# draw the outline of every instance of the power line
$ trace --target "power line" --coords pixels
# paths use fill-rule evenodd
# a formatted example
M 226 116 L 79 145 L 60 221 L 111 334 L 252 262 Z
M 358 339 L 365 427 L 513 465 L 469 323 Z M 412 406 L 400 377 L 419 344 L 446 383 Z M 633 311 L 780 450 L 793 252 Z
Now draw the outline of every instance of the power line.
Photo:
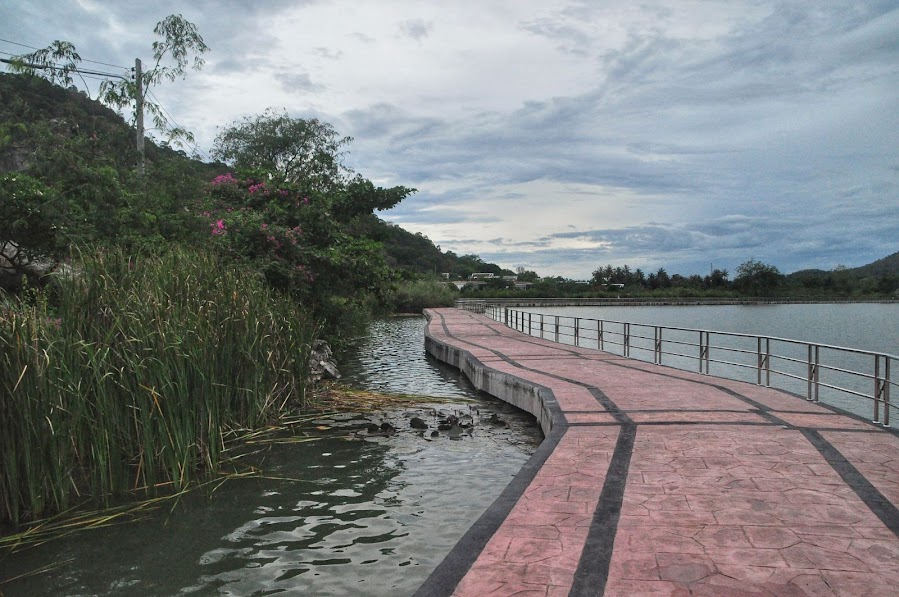
M 86 62 L 108 66 L 114 68 L 119 68 L 127 70 L 129 67 L 98 61 L 82 58 L 81 61 Z M 34 50 L 39 50 L 42 48 L 37 48 L 32 46 L 9 40 L 0 38 L 0 42 L 3 42 L 26 48 Z M 15 55 L 6 52 L 2 52 L 6 54 Z
M 149 95 L 167 118 L 179 129 L 186 130 L 179 124 L 174 119 L 152 92 L 148 90 L 147 95 Z M 189 147 L 199 154 L 211 160 L 211 157 L 202 149 L 194 143 L 193 143 L 184 138 L 183 142 Z

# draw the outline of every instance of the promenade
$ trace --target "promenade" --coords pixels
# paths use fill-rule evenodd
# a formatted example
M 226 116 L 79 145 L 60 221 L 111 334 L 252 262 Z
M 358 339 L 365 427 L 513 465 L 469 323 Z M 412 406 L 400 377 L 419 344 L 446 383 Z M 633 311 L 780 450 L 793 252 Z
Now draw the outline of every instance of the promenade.
M 622 595 L 795 596 L 854 595 L 896 597 L 899 593 L 899 438 L 895 432 L 774 389 L 692 373 L 523 335 L 483 316 L 456 309 L 431 309 L 425 346 L 432 355 L 463 370 L 476 387 L 534 413 L 547 437 L 527 464 L 419 589 L 417 595 L 502 596 Z

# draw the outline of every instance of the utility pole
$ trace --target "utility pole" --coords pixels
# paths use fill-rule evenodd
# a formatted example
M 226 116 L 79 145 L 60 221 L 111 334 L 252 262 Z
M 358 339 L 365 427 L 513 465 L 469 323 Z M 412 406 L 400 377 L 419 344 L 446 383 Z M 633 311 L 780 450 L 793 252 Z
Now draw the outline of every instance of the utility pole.
M 136 87 L 135 102 L 136 142 L 136 147 L 138 155 L 138 174 L 142 177 L 145 171 L 144 160 L 144 120 L 143 97 L 142 74 L 141 62 L 139 58 L 135 58 L 135 83 Z
M 142 69 L 140 59 L 135 59 L 134 78 L 136 91 L 135 96 L 135 113 L 136 133 L 135 144 L 138 155 L 138 162 L 137 166 L 139 175 L 143 176 L 145 170 L 144 163 L 144 111 L 143 107 L 144 99 L 142 80 Z M 39 64 L 0 58 L 0 63 L 10 64 L 19 67 L 65 72 L 67 70 L 51 64 Z M 84 69 L 72 68 L 72 72 L 117 78 L 127 81 L 127 77 L 121 75 Z

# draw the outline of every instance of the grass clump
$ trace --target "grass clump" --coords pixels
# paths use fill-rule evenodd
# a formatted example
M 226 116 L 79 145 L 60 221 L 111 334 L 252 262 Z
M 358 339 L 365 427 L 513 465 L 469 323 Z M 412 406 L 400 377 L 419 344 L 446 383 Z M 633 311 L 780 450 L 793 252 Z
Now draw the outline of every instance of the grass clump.
M 155 256 L 130 257 L 117 250 L 84 258 L 78 273 L 61 278 L 47 291 L 27 292 L 0 305 L 0 522 L 16 524 L 66 510 L 74 500 L 94 499 L 98 506 L 109 506 L 117 494 L 141 492 L 148 496 L 183 490 L 191 481 L 209 479 L 219 468 L 226 436 L 237 428 L 254 429 L 289 411 L 305 406 L 309 353 L 316 327 L 295 302 L 274 292 L 253 273 L 226 263 L 210 253 L 174 248 Z

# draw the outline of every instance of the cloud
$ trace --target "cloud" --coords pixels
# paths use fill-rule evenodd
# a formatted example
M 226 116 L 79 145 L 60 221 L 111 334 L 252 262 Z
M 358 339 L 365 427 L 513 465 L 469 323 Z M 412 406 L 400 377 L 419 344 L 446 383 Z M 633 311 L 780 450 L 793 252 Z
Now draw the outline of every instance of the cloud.
M 290 73 L 282 72 L 274 75 L 275 79 L 280 83 L 285 91 L 292 92 L 316 92 L 321 91 L 325 88 L 321 85 L 313 83 L 308 73 Z
M 408 19 L 399 23 L 400 32 L 403 36 L 411 38 L 417 41 L 420 41 L 429 35 L 433 28 L 433 23 L 419 19 Z
M 687 274 L 708 272 L 709 262 L 732 271 L 750 256 L 775 264 L 782 270 L 862 264 L 899 250 L 897 131 L 899 127 L 899 11 L 893 2 L 751 0 L 717 3 L 610 0 L 519 1 L 502 5 L 471 0 L 425 6 L 405 0 L 363 4 L 345 0 L 203 3 L 187 7 L 165 0 L 150 7 L 131 0 L 108 4 L 107 11 L 85 10 L 82 3 L 13 0 L 0 6 L 0 37 L 43 46 L 53 39 L 73 39 L 84 57 L 128 65 L 148 52 L 153 24 L 166 14 L 180 12 L 197 24 L 211 50 L 205 70 L 153 90 L 167 108 L 208 147 L 219 125 L 281 105 L 296 117 L 318 117 L 353 138 L 347 165 L 382 185 L 415 186 L 419 192 L 382 216 L 461 254 L 476 252 L 507 267 L 522 265 L 546 274 L 586 277 L 606 262 Z M 410 52 L 409 39 L 421 44 Z

